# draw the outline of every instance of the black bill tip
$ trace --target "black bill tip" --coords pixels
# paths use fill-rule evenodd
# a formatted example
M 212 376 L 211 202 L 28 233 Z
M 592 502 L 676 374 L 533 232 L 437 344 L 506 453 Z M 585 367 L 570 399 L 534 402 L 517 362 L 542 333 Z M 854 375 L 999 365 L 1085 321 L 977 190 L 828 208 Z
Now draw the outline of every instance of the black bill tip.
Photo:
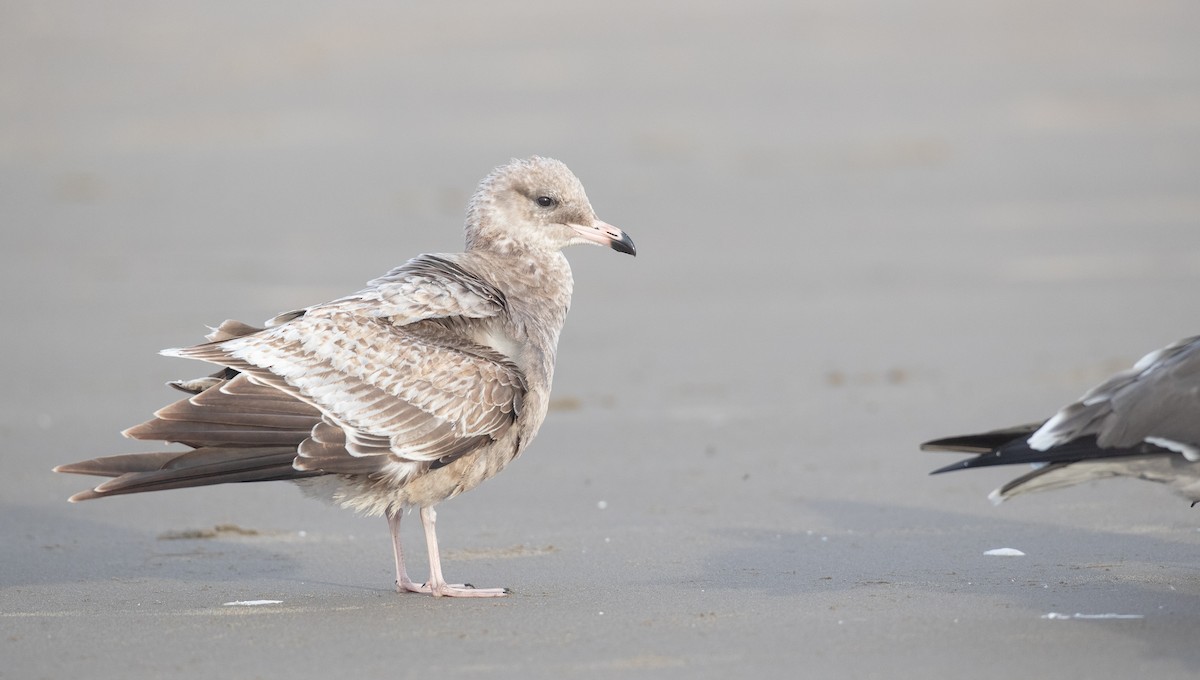
M 610 243 L 610 247 L 614 250 L 631 255 L 636 257 L 636 248 L 632 240 L 628 235 L 622 232 L 620 240 L 612 240 Z

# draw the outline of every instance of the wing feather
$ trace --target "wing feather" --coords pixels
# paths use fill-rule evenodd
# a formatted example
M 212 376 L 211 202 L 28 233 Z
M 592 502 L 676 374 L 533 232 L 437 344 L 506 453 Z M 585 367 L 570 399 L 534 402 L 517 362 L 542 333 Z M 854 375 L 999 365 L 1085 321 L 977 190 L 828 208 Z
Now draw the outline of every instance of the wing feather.
M 1057 413 L 1029 438 L 1030 447 L 1043 450 L 1089 435 L 1095 435 L 1099 446 L 1105 448 L 1132 447 L 1151 438 L 1173 441 L 1192 446 L 1200 446 L 1200 420 L 1195 414 L 1200 413 L 1200 335 L 1179 341 L 1145 356 L 1131 369 L 1117 373 Z
M 426 319 L 457 317 L 471 319 L 479 319 L 500 315 L 506 308 L 506 298 L 500 290 L 456 263 L 454 255 L 421 255 L 369 282 L 363 290 L 331 302 L 301 310 L 290 311 L 267 321 L 268 327 L 282 325 L 323 308 L 334 307 L 373 317 L 388 317 L 397 325 L 404 325 Z
M 470 324 L 506 311 L 503 294 L 446 256 L 421 256 L 373 281 L 356 295 L 278 316 L 262 328 L 227 320 L 212 331 L 207 344 L 163 353 L 199 359 L 225 367 L 213 376 L 174 384 L 190 396 L 160 409 L 152 420 L 125 431 L 128 437 L 184 443 L 195 450 L 111 456 L 60 467 L 60 471 L 111 477 L 109 481 L 76 496 L 73 500 L 136 492 L 229 482 L 290 479 L 323 474 L 396 474 L 444 465 L 502 437 L 518 417 L 526 388 L 525 376 L 505 355 L 471 341 Z
M 1042 425 L 1025 425 L 977 434 L 938 439 L 921 445 L 924 450 L 955 451 L 977 455 L 933 471 L 937 473 L 976 467 L 1022 463 L 1032 463 L 1038 467 L 995 490 L 990 498 L 997 502 L 1017 494 L 1059 488 L 1094 479 L 1116 476 L 1134 477 L 1167 484 L 1193 501 L 1200 499 L 1200 391 L 1200 335 L 1179 341 L 1143 357 L 1131 369 L 1115 374 L 1062 409 Z
M 251 377 L 246 381 L 314 406 L 329 422 L 345 431 L 346 456 L 366 456 L 389 454 L 403 461 L 424 462 L 443 460 L 500 437 L 516 419 L 526 387 L 523 375 L 509 360 L 493 350 L 470 342 L 447 326 L 429 320 L 399 327 L 386 318 L 364 316 L 332 306 L 314 309 L 288 323 L 244 336 L 172 352 L 178 355 L 229 366 Z M 306 468 L 330 456 L 326 448 L 301 463 Z

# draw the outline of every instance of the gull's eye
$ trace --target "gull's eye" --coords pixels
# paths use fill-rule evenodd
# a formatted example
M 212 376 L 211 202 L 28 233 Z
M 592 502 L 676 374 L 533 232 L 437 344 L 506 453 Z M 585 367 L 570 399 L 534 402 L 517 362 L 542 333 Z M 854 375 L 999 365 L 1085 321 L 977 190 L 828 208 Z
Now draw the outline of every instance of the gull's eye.
M 537 204 L 542 207 L 550 207 L 554 206 L 557 202 L 553 197 L 542 195 L 536 199 Z

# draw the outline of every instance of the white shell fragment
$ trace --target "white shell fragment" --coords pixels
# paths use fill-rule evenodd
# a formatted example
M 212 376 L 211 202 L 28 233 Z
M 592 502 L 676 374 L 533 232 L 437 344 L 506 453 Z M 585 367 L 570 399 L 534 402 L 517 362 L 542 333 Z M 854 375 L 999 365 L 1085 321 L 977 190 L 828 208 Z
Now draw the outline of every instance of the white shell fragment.
M 1097 620 L 1120 619 L 1130 620 L 1135 619 L 1145 619 L 1144 615 L 1134 614 L 1119 614 L 1115 613 L 1087 614 L 1078 613 L 1072 614 L 1067 614 L 1055 612 L 1051 612 L 1041 616 L 1042 619 L 1053 620 Z
M 1012 548 L 998 548 L 994 549 L 988 550 L 983 553 L 986 556 L 1003 556 L 1008 557 L 1025 556 L 1025 553 L 1019 550 Z

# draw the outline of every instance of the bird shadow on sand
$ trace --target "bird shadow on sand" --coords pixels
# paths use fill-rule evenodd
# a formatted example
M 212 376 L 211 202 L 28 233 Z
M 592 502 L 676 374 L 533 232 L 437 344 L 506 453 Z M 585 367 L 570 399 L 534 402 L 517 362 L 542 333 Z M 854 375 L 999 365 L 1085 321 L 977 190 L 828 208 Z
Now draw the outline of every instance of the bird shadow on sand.
M 1200 540 L 1193 529 L 1126 533 L 856 501 L 815 500 L 802 503 L 805 516 L 820 519 L 821 529 L 790 531 L 718 529 L 718 543 L 728 546 L 706 557 L 704 588 L 756 590 L 770 596 L 809 598 L 854 609 L 883 601 L 894 602 L 897 616 L 908 618 L 935 615 L 944 618 L 986 619 L 1004 610 L 1039 620 L 1053 613 L 1098 615 L 1119 614 L 1134 617 L 1116 629 L 1143 640 L 1147 655 L 1176 658 L 1191 668 L 1200 668 L 1200 653 L 1190 641 L 1200 629 Z M 1006 547 L 1020 548 L 1024 556 L 1004 557 L 984 555 L 985 551 Z M 1099 622 L 1076 621 L 1080 625 L 1105 625 Z
M 299 562 L 279 548 L 278 536 L 223 527 L 194 531 L 169 532 L 159 535 L 90 520 L 69 508 L 64 510 L 15 504 L 0 504 L 0 535 L 5 536 L 8 550 L 0 580 L 0 587 L 16 587 L 110 580 L 164 579 L 186 581 L 228 582 L 241 579 L 266 577 L 287 579 L 299 570 Z
M 840 500 L 816 500 L 803 503 L 806 516 L 823 518 L 815 524 L 823 528 L 788 531 L 718 528 L 719 542 L 731 546 L 707 557 L 707 572 L 734 578 L 719 578 L 713 587 L 751 588 L 784 594 L 852 588 L 866 584 L 897 583 L 943 591 L 968 583 L 1047 579 L 1072 583 L 1110 582 L 1125 588 L 1143 586 L 1152 590 L 1174 586 L 1172 597 L 1200 596 L 1200 567 L 1194 566 L 1200 551 L 1200 541 L 1190 533 L 1182 538 L 1165 533 L 1123 533 L 937 510 Z M 1006 559 L 984 555 L 984 551 L 1004 547 L 1021 548 L 1026 556 Z M 1077 574 L 1071 578 L 1051 572 L 1058 569 Z

